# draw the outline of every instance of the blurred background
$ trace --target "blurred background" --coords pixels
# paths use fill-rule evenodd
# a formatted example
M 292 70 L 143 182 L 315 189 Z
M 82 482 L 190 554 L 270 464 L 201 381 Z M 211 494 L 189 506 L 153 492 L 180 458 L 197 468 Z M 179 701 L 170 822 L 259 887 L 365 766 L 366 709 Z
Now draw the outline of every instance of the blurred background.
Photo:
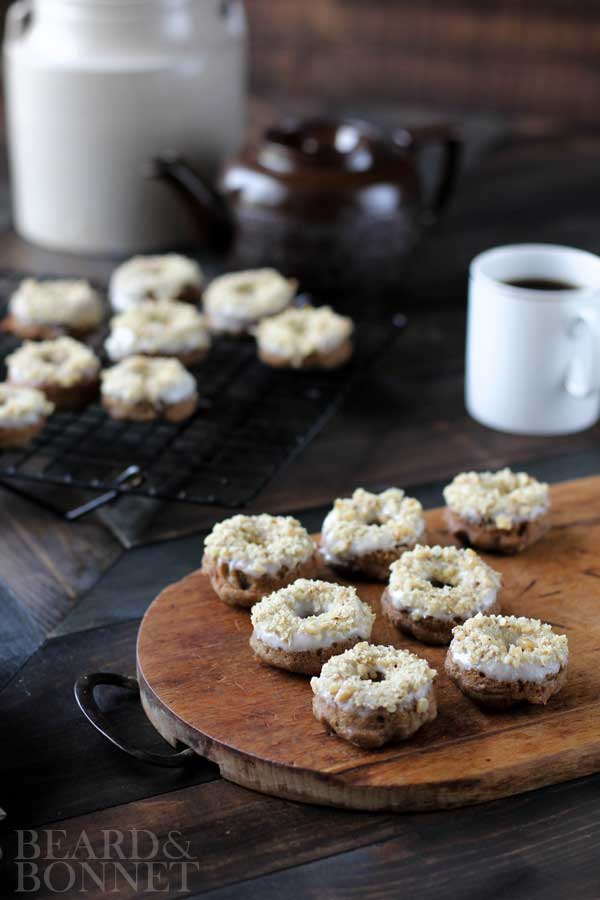
M 319 0 L 310 4 L 296 0 L 245 0 L 250 36 L 250 90 L 255 97 L 304 102 L 309 99 L 336 106 L 377 100 L 536 115 L 563 115 L 589 121 L 595 120 L 600 89 L 600 8 L 596 0 L 465 0 L 373 0 Z M 1 0 L 2 19 L 10 2 Z
M 320 0 L 309 4 L 293 0 L 246 0 L 251 34 L 251 91 L 260 97 L 315 98 L 331 104 L 378 100 L 537 115 L 562 115 L 592 121 L 596 118 L 600 87 L 600 6 L 595 0 L 547 0 L 543 4 L 534 0 L 374 0 Z

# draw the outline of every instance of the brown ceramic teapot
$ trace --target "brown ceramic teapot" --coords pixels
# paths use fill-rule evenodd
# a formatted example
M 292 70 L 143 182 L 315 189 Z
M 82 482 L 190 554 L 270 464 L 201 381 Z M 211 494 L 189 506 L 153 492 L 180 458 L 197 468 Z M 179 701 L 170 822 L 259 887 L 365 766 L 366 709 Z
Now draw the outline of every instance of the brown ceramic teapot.
M 433 221 L 449 196 L 457 169 L 459 142 L 447 127 L 395 131 L 390 135 L 371 124 L 350 120 L 287 121 L 268 130 L 259 145 L 247 147 L 239 157 L 226 165 L 215 186 L 208 183 L 180 157 L 164 156 L 154 160 L 153 174 L 175 186 L 189 202 L 202 229 L 206 245 L 224 252 L 226 265 L 231 268 L 276 267 L 287 275 L 298 278 L 303 288 L 321 296 L 368 290 L 370 296 L 384 294 L 400 284 L 404 262 L 426 225 Z M 422 147 L 435 142 L 442 148 L 440 170 L 431 197 L 425 201 L 417 161 Z

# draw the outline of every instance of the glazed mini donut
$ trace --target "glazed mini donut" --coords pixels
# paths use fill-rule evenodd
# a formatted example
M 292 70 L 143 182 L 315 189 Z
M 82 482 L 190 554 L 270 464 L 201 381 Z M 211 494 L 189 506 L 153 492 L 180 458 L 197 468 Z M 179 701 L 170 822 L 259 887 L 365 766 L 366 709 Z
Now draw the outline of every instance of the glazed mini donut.
M 0 383 L 0 448 L 13 448 L 26 446 L 43 430 L 47 417 L 54 411 L 54 405 L 47 400 L 44 393 L 34 388 L 16 386 L 5 383 Z
M 550 504 L 548 486 L 523 472 L 514 473 L 508 468 L 495 472 L 469 472 L 458 475 L 443 491 L 447 506 L 446 516 L 451 533 L 463 543 L 484 550 L 508 553 L 519 552 L 540 538 L 550 527 L 549 516 Z
M 250 607 L 263 597 L 288 585 L 300 578 L 312 578 L 317 574 L 318 564 L 315 545 L 307 532 L 295 518 L 264 514 L 249 516 L 240 514 L 218 523 L 205 540 L 202 569 L 209 577 L 214 590 L 221 600 L 229 604 Z
M 452 637 L 452 628 L 479 612 L 500 612 L 498 593 L 502 577 L 479 558 L 473 550 L 436 546 L 418 546 L 413 550 L 406 553 L 390 567 L 390 581 L 382 597 L 382 612 L 395 626 L 419 640 L 431 644 L 448 644 Z
M 413 548 L 423 538 L 425 527 L 421 504 L 415 499 L 406 496 L 404 490 L 391 488 L 376 495 L 361 488 L 355 490 L 350 499 L 336 499 L 333 509 L 327 514 L 322 526 L 321 547 L 325 562 L 347 576 L 360 575 L 380 581 L 387 580 L 391 563 L 400 557 L 404 552 Z
M 196 408 L 198 399 L 196 381 L 177 359 L 140 356 L 131 356 L 101 373 L 101 393 L 102 405 L 112 418 L 134 421 L 149 421 L 161 418 L 171 422 L 179 422 L 191 416 Z
M 316 718 L 341 737 L 353 744 L 366 749 L 376 748 L 390 742 L 408 738 L 424 724 L 436 718 L 437 707 L 433 684 L 436 673 L 425 660 L 407 651 L 390 646 L 379 646 L 361 642 L 340 655 L 335 656 L 325 663 L 319 676 L 311 679 L 313 694 L 313 711 Z
M 328 305 L 317 308 L 308 305 L 298 308 L 290 308 L 279 314 L 262 320 L 254 330 L 257 343 L 259 359 L 271 367 L 300 369 L 321 368 L 327 369 L 339 367 L 348 361 L 353 351 L 351 336 L 354 327 L 351 319 L 337 314 Z
M 355 588 L 316 580 L 298 579 L 290 585 L 264 598 L 253 606 L 251 616 L 253 630 L 249 644 L 259 660 L 269 665 L 307 675 L 319 674 L 323 665 L 329 658 L 350 648 L 360 641 L 369 639 L 375 616 L 369 605 L 360 600 Z
M 22 338 L 39 340 L 48 339 L 67 333 L 73 335 L 83 335 L 95 329 L 101 324 L 103 317 L 103 305 L 99 293 L 86 280 L 60 280 L 40 281 L 29 278 L 23 281 L 12 295 L 9 302 L 9 314 L 2 323 L 3 330 L 9 331 Z
M 535 619 L 523 617 L 478 614 L 456 629 L 445 660 L 446 671 L 464 694 L 483 705 L 499 708 L 506 708 L 520 702 L 543 705 L 562 688 L 567 678 L 568 654 L 568 636 L 555 634 L 550 625 Z
M 237 335 L 246 334 L 263 318 L 279 313 L 289 305 L 296 293 L 298 285 L 297 281 L 285 278 L 272 267 L 226 274 L 215 278 L 205 291 L 203 303 L 209 326 L 216 333 Z
M 147 300 L 158 300 L 167 301 L 178 300 L 193 303 L 201 300 L 204 277 L 200 266 L 193 260 L 178 254 L 136 256 L 128 260 L 115 269 L 110 279 L 109 294 L 112 307 L 116 312 L 122 312 Z
M 190 366 L 197 364 L 207 355 L 210 345 L 210 339 L 203 316 L 191 304 L 172 301 L 145 301 L 111 319 L 110 325 L 111 331 L 105 343 L 105 349 L 110 359 L 116 362 L 132 355 L 142 355 L 176 357 L 183 365 Z
M 68 336 L 64 336 L 55 339 L 38 342 L 27 341 L 6 358 L 7 370 L 7 381 L 13 385 L 35 387 L 44 393 L 49 401 L 53 403 L 57 409 L 79 408 L 93 400 L 97 396 L 99 382 L 100 362 L 91 349 L 84 344 Z

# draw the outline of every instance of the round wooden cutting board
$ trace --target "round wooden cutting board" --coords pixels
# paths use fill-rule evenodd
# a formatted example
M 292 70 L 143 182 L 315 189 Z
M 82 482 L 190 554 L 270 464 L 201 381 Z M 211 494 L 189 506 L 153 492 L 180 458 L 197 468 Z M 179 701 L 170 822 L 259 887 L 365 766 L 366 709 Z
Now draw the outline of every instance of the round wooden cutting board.
M 600 573 L 597 562 L 600 551 L 600 479 L 586 480 L 554 488 L 554 529 L 536 546 L 516 558 L 486 558 L 503 573 L 502 601 L 505 612 L 541 617 L 569 636 L 571 658 L 568 685 L 545 707 L 523 706 L 507 712 L 486 712 L 464 697 L 444 674 L 445 648 L 430 648 L 402 636 L 381 617 L 379 603 L 382 585 L 356 584 L 362 598 L 371 603 L 377 614 L 372 641 L 407 648 L 425 657 L 437 670 L 438 717 L 406 742 L 374 751 L 361 750 L 330 734 L 312 717 L 310 679 L 259 665 L 247 644 L 251 631 L 248 611 L 232 609 L 217 599 L 206 577 L 197 571 L 163 591 L 148 609 L 139 630 L 137 653 L 138 676 L 144 710 L 159 732 L 173 745 L 180 741 L 219 765 L 223 777 L 244 786 L 292 800 L 371 810 L 413 810 L 459 806 L 517 793 L 600 770 L 600 620 Z M 429 543 L 449 543 L 439 511 L 427 513 Z

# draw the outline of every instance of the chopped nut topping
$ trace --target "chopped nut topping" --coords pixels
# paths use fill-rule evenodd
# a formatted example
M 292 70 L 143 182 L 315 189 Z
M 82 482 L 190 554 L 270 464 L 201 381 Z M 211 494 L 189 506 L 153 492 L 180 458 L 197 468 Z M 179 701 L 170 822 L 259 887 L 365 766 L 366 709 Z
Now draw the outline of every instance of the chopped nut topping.
M 67 387 L 96 378 L 100 367 L 99 361 L 91 349 L 77 340 L 65 336 L 50 340 L 38 342 L 26 341 L 15 351 L 6 358 L 9 380 L 14 383 L 34 386 L 55 385 Z
M 454 629 L 449 652 L 466 657 L 473 669 L 491 663 L 500 663 L 513 669 L 518 669 L 524 665 L 548 668 L 567 665 L 568 658 L 568 636 L 554 633 L 550 625 L 539 620 L 523 617 L 493 615 L 485 616 L 480 613 Z
M 478 611 L 483 604 L 491 605 L 501 584 L 501 575 L 481 560 L 473 550 L 436 546 L 431 547 L 419 545 L 414 550 L 404 553 L 390 568 L 389 595 L 392 603 L 396 608 L 409 610 L 414 620 L 429 616 L 441 618 L 468 617 Z
M 391 550 L 415 543 L 424 533 L 424 522 L 421 504 L 415 499 L 405 496 L 403 489 L 391 488 L 376 495 L 358 487 L 349 499 L 337 499 L 323 522 L 322 542 L 327 554 L 333 557 L 357 556 L 379 550 Z
M 101 322 L 103 315 L 103 306 L 100 296 L 88 281 L 63 279 L 46 281 L 40 281 L 30 278 L 23 281 L 12 296 L 9 305 L 10 311 L 18 320 L 28 323 L 63 326 L 67 328 L 82 329 L 93 329 Z
M 308 305 L 300 308 L 290 308 L 279 314 L 261 321 L 254 331 L 260 349 L 271 354 L 290 360 L 293 366 L 300 367 L 306 359 L 315 353 L 326 353 L 337 347 L 350 338 L 354 327 L 351 319 L 337 314 L 328 305 L 317 308 Z
M 549 507 L 548 484 L 539 482 L 524 472 L 514 473 L 508 468 L 495 472 L 487 471 L 482 473 L 470 472 L 459 474 L 444 490 L 444 495 L 447 505 L 459 516 L 469 521 L 478 522 L 508 531 L 522 521 L 532 519 L 546 512 Z
M 338 704 L 350 704 L 353 708 L 370 710 L 380 708 L 393 712 L 414 698 L 417 703 L 428 698 L 422 694 L 429 692 L 437 672 L 428 665 L 427 661 L 407 651 L 390 646 L 372 645 L 362 642 L 343 653 L 332 658 L 325 663 L 319 677 L 311 678 L 311 687 L 314 693 Z
M 277 591 L 266 597 L 253 607 L 251 615 L 253 627 L 260 637 L 267 633 L 276 637 L 284 644 L 291 644 L 294 636 L 302 635 L 324 645 L 358 634 L 363 638 L 369 638 L 375 617 L 369 605 L 360 600 L 355 588 L 316 580 L 298 579 L 291 585 Z
M 231 568 L 241 570 L 256 577 L 266 574 L 276 574 L 284 568 L 291 568 L 309 559 L 315 551 L 314 544 L 307 532 L 295 518 L 264 514 L 249 516 L 240 514 L 227 519 L 217 524 L 204 542 L 204 562 L 219 565 L 226 562 Z

